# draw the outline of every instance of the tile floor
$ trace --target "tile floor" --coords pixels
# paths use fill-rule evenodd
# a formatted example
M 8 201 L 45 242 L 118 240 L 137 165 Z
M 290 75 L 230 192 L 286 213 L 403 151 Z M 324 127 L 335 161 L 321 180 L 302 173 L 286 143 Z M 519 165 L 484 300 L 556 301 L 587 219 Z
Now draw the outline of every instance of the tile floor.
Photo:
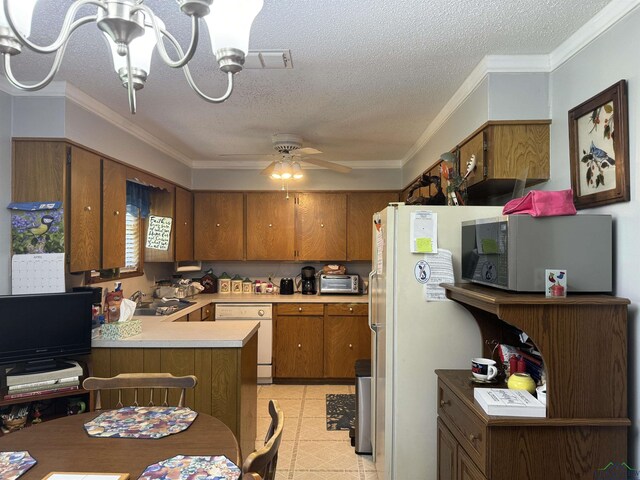
M 285 415 L 285 424 L 279 453 L 276 480 L 318 480 L 322 479 L 343 480 L 378 480 L 371 456 L 355 454 L 355 449 L 351 447 L 348 431 L 326 431 L 326 394 L 336 394 L 355 393 L 355 387 L 343 385 L 260 385 L 258 389 L 258 416 L 257 429 L 258 433 L 257 446 L 262 445 L 270 420 L 268 412 L 268 399 L 277 399 Z

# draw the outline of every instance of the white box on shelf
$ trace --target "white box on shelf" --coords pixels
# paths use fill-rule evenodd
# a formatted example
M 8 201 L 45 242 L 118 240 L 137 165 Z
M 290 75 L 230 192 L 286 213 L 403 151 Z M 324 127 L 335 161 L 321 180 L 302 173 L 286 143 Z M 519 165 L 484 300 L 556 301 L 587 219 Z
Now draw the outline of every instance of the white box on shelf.
M 544 418 L 546 417 L 546 406 L 539 401 L 527 391 L 523 390 L 516 390 L 492 388 L 474 388 L 474 398 L 488 415 L 505 416 L 514 416 Z

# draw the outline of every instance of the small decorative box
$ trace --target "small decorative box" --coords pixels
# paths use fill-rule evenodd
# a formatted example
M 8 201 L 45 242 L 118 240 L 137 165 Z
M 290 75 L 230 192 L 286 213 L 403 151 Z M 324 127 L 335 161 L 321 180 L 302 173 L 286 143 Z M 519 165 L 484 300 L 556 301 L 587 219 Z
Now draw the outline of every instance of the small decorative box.
M 116 340 L 129 337 L 143 333 L 142 332 L 142 322 L 137 319 L 132 319 L 124 322 L 105 323 L 102 327 L 102 338 L 108 340 Z

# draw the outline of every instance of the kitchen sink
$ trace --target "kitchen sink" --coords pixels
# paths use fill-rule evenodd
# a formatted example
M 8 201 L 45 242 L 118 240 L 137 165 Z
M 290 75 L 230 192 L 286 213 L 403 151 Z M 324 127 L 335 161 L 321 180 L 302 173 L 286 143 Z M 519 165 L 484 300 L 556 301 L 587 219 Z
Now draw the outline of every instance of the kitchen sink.
M 195 301 L 181 300 L 177 301 L 170 301 L 166 302 L 160 301 L 155 301 L 151 303 L 145 304 L 135 309 L 134 316 L 146 316 L 165 315 L 169 315 L 184 309 L 196 303 Z

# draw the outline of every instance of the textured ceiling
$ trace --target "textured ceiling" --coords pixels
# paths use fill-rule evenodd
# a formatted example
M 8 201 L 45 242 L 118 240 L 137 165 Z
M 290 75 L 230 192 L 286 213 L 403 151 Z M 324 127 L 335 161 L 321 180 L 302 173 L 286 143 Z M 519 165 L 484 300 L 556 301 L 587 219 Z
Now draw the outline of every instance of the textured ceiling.
M 339 161 L 386 161 L 402 159 L 441 109 L 482 58 L 489 54 L 548 54 L 607 4 L 610 0 L 406 0 L 394 3 L 388 0 L 267 0 L 253 26 L 250 49 L 291 49 L 294 68 L 289 70 L 245 70 L 237 75 L 234 95 L 221 106 L 203 102 L 188 88 L 181 71 L 169 69 L 155 56 L 147 86 L 138 95 L 138 115 L 129 116 L 126 94 L 113 70 L 105 41 L 92 24 L 81 28 L 70 43 L 58 80 L 66 80 L 194 160 L 229 160 L 220 154 L 271 153 L 270 134 L 279 132 L 296 133 L 305 138 L 305 144 L 324 151 L 323 159 Z M 226 78 L 218 71 L 205 34 L 191 66 L 201 88 L 215 97 L 224 91 Z M 42 44 L 55 37 L 61 25 L 63 12 L 73 0 L 39 0 L 32 39 Z M 167 27 L 186 45 L 190 29 L 189 20 L 180 13 L 174 0 L 145 0 L 165 21 Z M 14 60 L 14 72 L 21 80 L 37 80 L 47 72 L 52 57 L 40 58 L 27 51 Z M 237 158 L 238 162 L 257 159 L 248 156 Z M 85 7 L 83 13 L 95 8 Z

